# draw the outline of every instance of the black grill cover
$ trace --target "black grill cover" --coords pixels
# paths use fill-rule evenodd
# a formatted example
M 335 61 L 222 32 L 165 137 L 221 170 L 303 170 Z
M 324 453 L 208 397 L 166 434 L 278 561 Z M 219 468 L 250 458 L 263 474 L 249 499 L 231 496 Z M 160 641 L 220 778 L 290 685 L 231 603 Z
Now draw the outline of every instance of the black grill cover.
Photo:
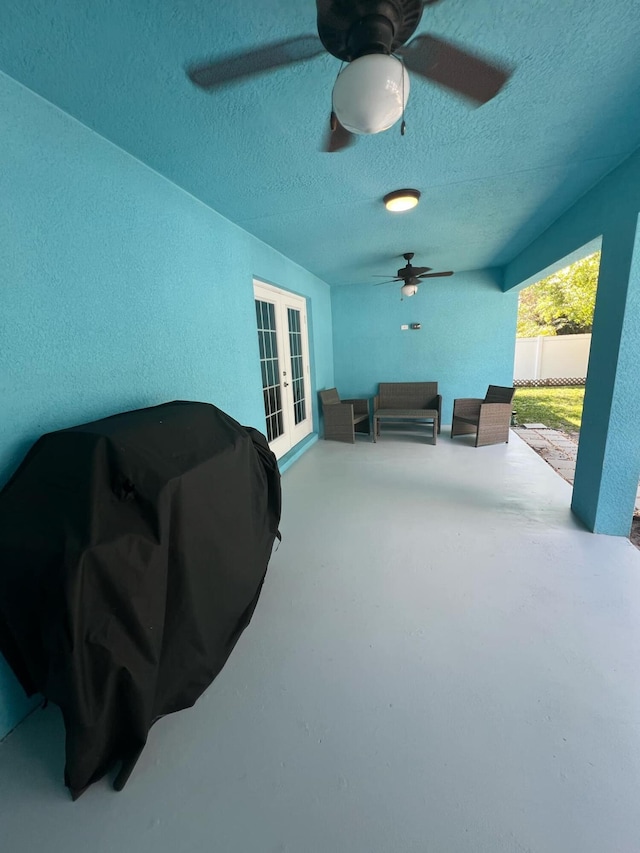
M 262 433 L 242 426 L 211 404 L 179 401 L 127 413 L 41 436 L 0 494 L 0 648 L 28 694 L 39 692 L 62 708 L 66 731 L 65 781 L 74 798 L 119 761 L 123 761 L 116 787 L 122 787 L 145 743 L 150 726 L 161 716 L 193 705 L 222 668 L 255 608 L 280 520 L 280 479 L 276 461 Z

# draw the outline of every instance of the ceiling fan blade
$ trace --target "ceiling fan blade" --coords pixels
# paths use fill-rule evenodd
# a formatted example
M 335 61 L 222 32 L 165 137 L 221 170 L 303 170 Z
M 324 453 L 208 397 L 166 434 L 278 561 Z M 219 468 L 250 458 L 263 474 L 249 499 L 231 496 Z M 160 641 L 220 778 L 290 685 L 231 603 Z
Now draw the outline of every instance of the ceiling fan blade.
M 377 277 L 388 278 L 388 276 L 375 274 L 371 277 Z M 404 280 L 400 277 L 397 277 L 392 280 L 396 281 L 400 281 Z
M 411 277 L 418 277 L 432 270 L 432 268 L 426 267 L 412 267 L 411 272 Z
M 500 90 L 511 75 L 511 71 L 504 67 L 483 59 L 460 48 L 447 41 L 428 35 L 419 35 L 408 44 L 397 51 L 404 59 L 407 69 L 481 105 L 492 99 Z
M 394 279 L 384 282 L 376 283 L 372 286 L 378 286 L 392 283 L 396 283 L 400 280 L 398 279 Z
M 420 279 L 423 279 L 435 277 L 444 277 L 453 275 L 455 273 L 452 271 L 446 271 L 444 272 L 428 273 L 420 276 Z
M 334 153 L 350 146 L 356 141 L 355 135 L 343 127 L 333 111 L 330 117 L 330 124 L 329 129 L 325 138 L 322 150 L 327 153 Z
M 200 88 L 211 89 L 247 77 L 306 60 L 326 52 L 318 36 L 301 36 L 267 45 L 257 49 L 229 55 L 211 62 L 191 66 L 186 70 L 191 81 Z

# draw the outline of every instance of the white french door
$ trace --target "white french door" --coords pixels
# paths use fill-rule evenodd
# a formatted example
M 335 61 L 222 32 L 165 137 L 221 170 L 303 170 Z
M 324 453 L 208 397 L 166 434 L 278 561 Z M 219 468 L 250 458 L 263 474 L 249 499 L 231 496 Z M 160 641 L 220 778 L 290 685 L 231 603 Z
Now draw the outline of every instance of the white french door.
M 312 411 L 310 395 L 310 379 L 306 305 L 305 299 L 267 284 L 254 280 L 254 291 L 267 437 L 272 450 L 278 459 L 312 431 Z

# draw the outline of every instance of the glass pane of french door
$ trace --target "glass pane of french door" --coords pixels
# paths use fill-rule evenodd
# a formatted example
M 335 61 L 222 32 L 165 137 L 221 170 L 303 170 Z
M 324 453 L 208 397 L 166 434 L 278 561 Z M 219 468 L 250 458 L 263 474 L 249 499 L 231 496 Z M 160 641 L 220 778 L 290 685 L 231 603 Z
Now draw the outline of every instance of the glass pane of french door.
M 306 419 L 306 405 L 304 375 L 301 322 L 300 311 L 290 307 L 287 309 L 288 317 L 291 380 L 293 395 L 294 422 L 297 425 Z
M 270 442 L 282 435 L 284 431 L 280 379 L 279 357 L 277 343 L 275 309 L 274 304 L 255 299 L 258 333 L 263 392 L 268 441 Z

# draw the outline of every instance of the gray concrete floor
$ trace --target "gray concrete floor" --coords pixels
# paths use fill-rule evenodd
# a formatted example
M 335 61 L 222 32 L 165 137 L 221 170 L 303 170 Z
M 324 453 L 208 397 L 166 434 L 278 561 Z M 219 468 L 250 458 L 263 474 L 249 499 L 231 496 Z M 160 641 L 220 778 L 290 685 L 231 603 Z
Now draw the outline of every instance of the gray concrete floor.
M 582 529 L 569 510 L 571 488 L 515 434 L 509 444 L 475 449 L 469 435 L 450 440 L 446 427 L 436 446 L 421 436 L 386 429 L 377 445 L 361 438 L 354 446 L 320 441 L 284 475 L 283 541 L 272 562 L 255 616 L 222 673 L 194 708 L 159 721 L 125 791 L 116 795 L 104 779 L 72 804 L 63 786 L 63 728 L 56 708 L 35 712 L 0 747 L 0 843 L 3 853 L 86 853 L 410 853 L 638 853 L 640 844 L 640 553 L 624 538 L 593 535 Z
M 579 436 L 575 434 L 570 435 L 547 427 L 543 424 L 526 424 L 514 428 L 514 432 L 533 449 L 565 480 L 573 486 L 574 480 Z M 636 548 L 640 549 L 640 482 L 637 489 L 633 517 L 630 521 L 629 539 Z
M 531 447 L 558 473 L 569 483 L 573 485 L 578 446 L 578 437 L 568 435 L 560 431 L 549 428 L 542 424 L 520 425 L 514 429 L 517 435 Z M 636 493 L 635 514 L 640 514 L 640 482 Z

